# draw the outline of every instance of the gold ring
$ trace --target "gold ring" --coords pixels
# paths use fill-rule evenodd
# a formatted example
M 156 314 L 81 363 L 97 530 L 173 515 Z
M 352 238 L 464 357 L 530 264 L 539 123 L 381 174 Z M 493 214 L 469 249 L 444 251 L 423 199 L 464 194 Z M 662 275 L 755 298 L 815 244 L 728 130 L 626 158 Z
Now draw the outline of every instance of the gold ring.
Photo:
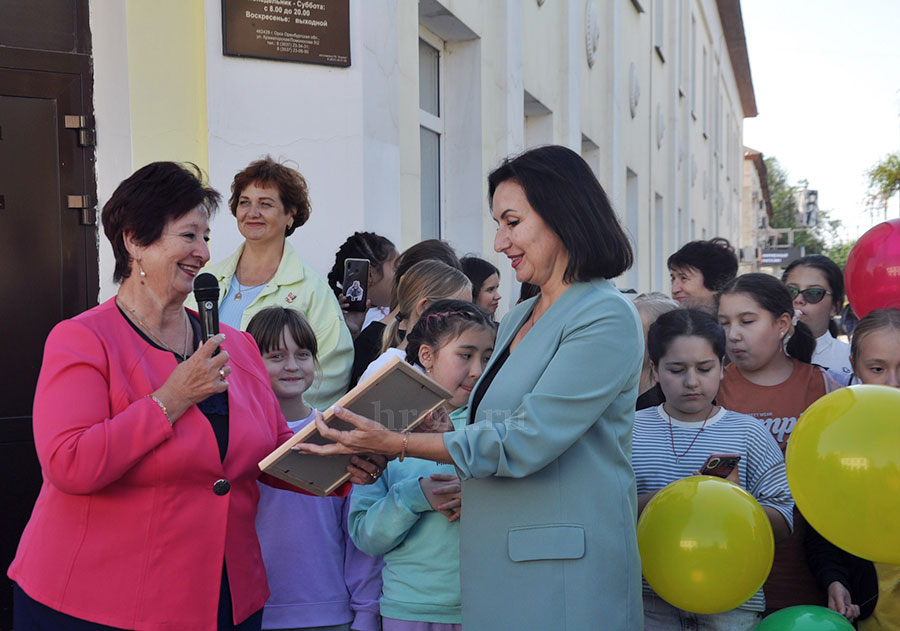
M 369 472 L 370 477 L 374 480 L 376 480 L 378 479 L 380 475 L 380 471 L 378 471 L 374 473 Z
M 224 368 L 220 368 L 218 372 L 220 376 L 220 378 L 224 381 L 226 378 Z

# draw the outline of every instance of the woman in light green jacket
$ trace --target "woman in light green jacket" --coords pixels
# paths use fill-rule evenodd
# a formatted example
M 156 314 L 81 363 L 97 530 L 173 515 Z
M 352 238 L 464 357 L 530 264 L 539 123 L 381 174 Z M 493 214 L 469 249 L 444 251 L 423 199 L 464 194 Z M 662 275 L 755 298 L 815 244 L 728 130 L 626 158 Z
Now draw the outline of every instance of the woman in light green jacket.
M 507 255 L 519 281 L 540 285 L 540 295 L 516 306 L 501 322 L 495 352 L 470 398 L 468 424 L 458 432 L 397 434 L 343 409 L 337 414 L 358 428 L 347 432 L 332 430 L 319 421 L 320 431 L 339 444 L 326 446 L 304 445 L 303 450 L 321 454 L 371 452 L 454 463 L 463 482 L 460 551 L 463 627 L 466 631 L 610 629 L 632 631 L 643 629 L 639 555 L 636 542 L 636 492 L 630 461 L 634 409 L 643 355 L 642 326 L 632 303 L 609 282 L 632 265 L 632 251 L 602 188 L 581 156 L 565 147 L 540 147 L 505 162 L 488 177 L 493 216 L 498 225 L 494 249 Z
M 255 314 L 267 307 L 281 306 L 301 311 L 312 326 L 317 338 L 322 375 L 305 396 L 306 403 L 317 409 L 326 409 L 347 391 L 353 358 L 353 342 L 336 298 L 324 279 L 299 257 L 286 238 L 307 221 L 310 211 L 307 182 L 297 170 L 277 163 L 268 156 L 249 165 L 234 177 L 229 204 L 245 242 L 232 255 L 205 269 L 218 279 L 220 287 L 220 321 L 243 331 Z

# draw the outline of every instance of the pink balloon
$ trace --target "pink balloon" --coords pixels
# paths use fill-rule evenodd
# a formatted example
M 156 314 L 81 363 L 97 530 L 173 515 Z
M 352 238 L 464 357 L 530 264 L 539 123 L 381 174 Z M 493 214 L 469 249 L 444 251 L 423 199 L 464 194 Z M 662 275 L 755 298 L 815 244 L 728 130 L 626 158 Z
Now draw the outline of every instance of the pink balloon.
M 900 219 L 893 219 L 877 225 L 869 230 L 861 237 L 853 248 L 848 258 L 845 270 L 845 280 L 847 296 L 856 315 L 861 318 L 874 309 L 893 307 L 900 307 Z

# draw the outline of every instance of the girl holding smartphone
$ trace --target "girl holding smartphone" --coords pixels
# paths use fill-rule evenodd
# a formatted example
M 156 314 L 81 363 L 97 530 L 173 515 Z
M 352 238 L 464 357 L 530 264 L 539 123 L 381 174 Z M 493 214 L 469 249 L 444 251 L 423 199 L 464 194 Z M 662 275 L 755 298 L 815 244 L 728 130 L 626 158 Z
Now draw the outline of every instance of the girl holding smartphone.
M 700 310 L 678 309 L 661 315 L 650 327 L 648 333 L 648 351 L 652 369 L 665 396 L 665 403 L 636 412 L 633 434 L 632 461 L 637 487 L 639 513 L 659 490 L 671 482 L 698 473 L 711 454 L 733 453 L 740 456 L 740 461 L 725 478 L 745 488 L 756 498 L 769 518 L 776 541 L 788 537 L 792 524 L 793 501 L 788 487 L 783 456 L 771 434 L 755 418 L 725 409 L 714 402 L 722 376 L 725 351 L 725 334 L 713 316 Z M 762 590 L 734 610 L 716 614 L 697 614 L 676 608 L 658 597 L 645 581 L 643 588 L 645 630 L 650 631 L 684 628 L 686 624 L 713 630 L 753 629 L 765 608 Z

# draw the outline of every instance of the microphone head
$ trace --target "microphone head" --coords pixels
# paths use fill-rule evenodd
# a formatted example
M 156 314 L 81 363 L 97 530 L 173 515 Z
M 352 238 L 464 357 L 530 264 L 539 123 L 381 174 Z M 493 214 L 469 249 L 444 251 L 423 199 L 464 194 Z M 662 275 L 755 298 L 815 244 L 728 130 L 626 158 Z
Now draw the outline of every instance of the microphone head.
M 209 273 L 204 272 L 196 276 L 193 283 L 194 291 L 194 297 L 198 304 L 202 301 L 206 301 L 211 300 L 218 303 L 220 291 L 218 282 L 215 276 Z

